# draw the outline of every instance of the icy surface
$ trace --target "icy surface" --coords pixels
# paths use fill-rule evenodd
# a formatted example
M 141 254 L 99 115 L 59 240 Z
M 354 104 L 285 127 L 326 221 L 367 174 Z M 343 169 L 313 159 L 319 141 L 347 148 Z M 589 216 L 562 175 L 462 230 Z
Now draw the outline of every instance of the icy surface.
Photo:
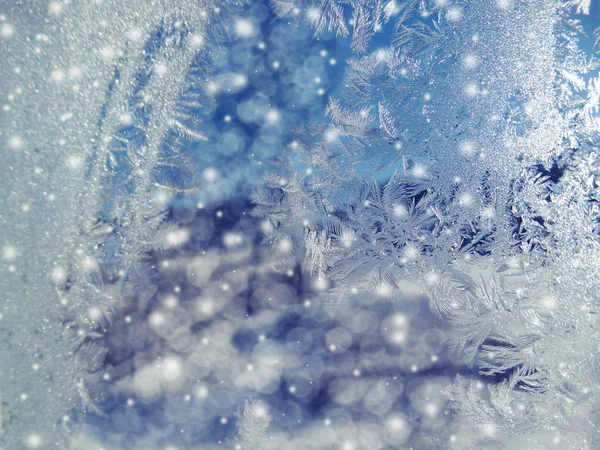
M 12 1 L 0 5 L 0 187 L 0 449 L 344 449 L 595 449 L 600 447 L 598 281 L 600 277 L 599 197 L 600 67 L 600 12 L 594 0 L 236 0 Z

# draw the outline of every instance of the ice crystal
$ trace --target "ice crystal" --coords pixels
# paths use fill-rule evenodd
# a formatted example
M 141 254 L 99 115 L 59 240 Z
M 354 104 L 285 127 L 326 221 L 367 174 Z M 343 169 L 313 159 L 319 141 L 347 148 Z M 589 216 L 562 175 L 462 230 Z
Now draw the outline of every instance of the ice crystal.
M 143 257 L 165 231 L 166 199 L 188 189 L 191 179 L 180 173 L 188 142 L 205 139 L 198 126 L 209 102 L 205 89 L 208 47 L 218 44 L 218 27 L 210 27 L 210 16 L 236 2 L 203 2 L 200 8 L 194 2 L 118 2 L 50 3 L 49 10 L 24 8 L 19 2 L 4 5 L 2 37 L 11 40 L 1 51 L 5 66 L 13 72 L 3 83 L 3 90 L 11 92 L 0 132 L 4 145 L 2 174 L 4 194 L 1 203 L 2 238 L 9 275 L 2 278 L 2 324 L 19 323 L 18 327 L 2 325 L 0 341 L 2 408 L 0 441 L 3 448 L 65 448 L 60 431 L 67 423 L 61 419 L 70 413 L 92 411 L 101 414 L 99 403 L 110 368 L 104 364 L 103 334 L 119 309 L 133 297 L 150 297 L 154 293 L 152 269 Z
M 390 2 L 384 7 L 378 2 L 336 2 L 353 19 L 352 50 L 341 98 L 329 101 L 330 125 L 315 144 L 314 133 L 302 132 L 287 152 L 285 182 L 258 195 L 256 213 L 270 217 L 274 226 L 268 239 L 293 239 L 308 268 L 334 283 L 323 296 L 343 301 L 362 288 L 386 296 L 402 293 L 401 280 L 417 281 L 429 294 L 431 310 L 438 316 L 441 337 L 458 358 L 477 369 L 487 382 L 459 379 L 447 391 L 459 433 L 446 444 L 453 448 L 510 448 L 517 441 L 540 447 L 592 448 L 600 443 L 594 421 L 599 409 L 594 385 L 597 369 L 594 353 L 597 347 L 595 278 L 598 250 L 596 185 L 598 126 L 598 60 L 578 47 L 585 32 L 576 14 L 589 14 L 592 2 L 470 2 L 460 5 L 448 2 Z M 322 4 L 316 32 L 322 32 L 325 24 L 340 33 L 341 12 L 332 15 L 333 2 Z M 370 38 L 389 21 L 396 26 L 386 47 L 373 48 Z
M 590 0 L 157 0 L 64 2 L 8 2 L 0 12 L 0 53 L 3 63 L 0 145 L 3 150 L 0 255 L 0 448 L 240 448 L 244 449 L 529 448 L 594 449 L 599 447 L 598 284 L 600 257 L 599 223 L 600 31 L 590 20 L 597 5 Z M 252 191 L 252 217 L 238 185 L 251 185 L 266 166 L 265 184 Z

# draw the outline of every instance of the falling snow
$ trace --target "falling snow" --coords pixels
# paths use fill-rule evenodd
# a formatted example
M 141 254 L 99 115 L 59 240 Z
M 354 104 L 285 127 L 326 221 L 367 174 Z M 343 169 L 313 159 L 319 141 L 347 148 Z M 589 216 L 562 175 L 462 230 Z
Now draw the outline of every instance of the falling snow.
M 2 151 L 0 224 L 0 449 L 144 450 L 281 449 L 346 450 L 429 449 L 600 449 L 599 335 L 598 331 L 600 122 L 600 9 L 590 0 L 203 0 L 59 1 L 4 3 L 0 8 L 0 147 Z

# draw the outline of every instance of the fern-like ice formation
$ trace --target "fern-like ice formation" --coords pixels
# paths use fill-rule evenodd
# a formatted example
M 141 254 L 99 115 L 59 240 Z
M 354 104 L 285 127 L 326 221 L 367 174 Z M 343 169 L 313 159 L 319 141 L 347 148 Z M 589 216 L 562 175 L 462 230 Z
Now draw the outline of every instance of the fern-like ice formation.
M 184 163 L 188 142 L 204 139 L 198 126 L 211 101 L 205 87 L 211 49 L 215 51 L 222 33 L 214 19 L 241 1 L 150 1 L 98 2 L 6 2 L 2 8 L 2 63 L 12 74 L 1 82 L 7 102 L 1 123 L 3 196 L 0 202 L 3 255 L 9 275 L 0 280 L 3 306 L 0 327 L 0 447 L 5 449 L 34 448 L 65 448 L 70 417 L 90 410 L 102 415 L 98 405 L 110 373 L 104 362 L 103 333 L 117 310 L 132 297 L 150 297 L 153 293 L 153 269 L 144 260 L 144 253 L 165 236 L 166 199 L 193 187 L 181 171 L 193 166 Z
M 276 306 L 259 292 L 249 306 L 236 303 L 246 291 L 246 279 L 263 269 L 232 269 L 222 284 L 216 267 L 232 262 L 251 265 L 246 250 L 218 261 L 218 251 L 179 260 L 192 290 L 202 289 L 201 298 L 165 315 L 158 309 L 147 320 L 174 356 L 152 360 L 111 388 L 153 399 L 162 389 L 160 383 L 186 373 L 185 382 L 212 372 L 230 387 L 267 394 L 293 379 L 288 394 L 313 393 L 319 376 L 333 377 L 327 390 L 339 422 L 312 423 L 281 433 L 265 399 L 248 401 L 238 415 L 238 448 L 286 448 L 483 448 L 600 449 L 598 279 L 600 274 L 599 201 L 600 64 L 595 52 L 600 44 L 600 28 L 591 29 L 579 18 L 592 12 L 592 0 L 270 0 L 274 16 L 288 24 L 307 19 L 316 38 L 333 35 L 350 53 L 341 90 L 328 100 L 325 122 L 302 124 L 274 162 L 265 186 L 254 193 L 254 214 L 262 218 L 267 241 L 275 246 L 279 267 L 295 278 L 299 260 L 330 316 L 311 316 L 309 323 L 331 319 L 332 328 L 321 334 L 298 326 L 285 346 L 260 334 L 256 346 L 235 347 L 237 336 L 278 321 L 283 310 L 297 312 L 312 305 L 311 300 L 288 309 L 295 298 Z M 102 417 L 102 401 L 112 374 L 106 363 L 105 335 L 124 306 L 147 305 L 157 292 L 157 270 L 147 256 L 187 243 L 190 231 L 169 222 L 169 199 L 196 191 L 198 177 L 193 145 L 208 140 L 202 130 L 203 117 L 211 111 L 215 87 L 208 79 L 231 25 L 240 36 L 253 36 L 252 22 L 234 19 L 230 10 L 251 2 L 240 0 L 35 1 L 4 2 L 0 16 L 0 55 L 3 65 L 2 87 L 0 237 L 2 267 L 0 323 L 0 449 L 90 447 L 87 435 L 70 436 L 69 427 L 89 412 Z M 374 372 L 364 377 L 342 353 L 353 345 L 354 337 L 335 321 L 339 318 L 366 340 L 371 323 L 387 343 L 405 345 L 409 333 L 407 316 L 367 308 L 372 298 L 400 304 L 415 285 L 426 295 L 442 341 L 465 369 L 440 399 L 425 404 L 447 381 L 442 375 L 406 393 L 412 413 L 397 412 L 404 384 L 386 370 L 419 371 L 404 360 L 394 366 L 389 353 L 362 355 L 361 367 Z M 205 349 L 209 337 L 192 336 L 192 317 L 208 336 L 223 340 Z M 354 423 L 350 417 L 360 398 L 368 414 Z M 242 238 L 235 233 L 223 237 L 225 247 L 235 250 Z M 281 112 L 265 107 L 266 122 L 278 122 Z M 228 291 L 221 318 L 213 300 Z M 348 305 L 358 305 L 356 321 L 343 316 Z M 429 420 L 447 407 L 452 412 L 448 420 Z M 197 384 L 194 396 L 206 400 L 205 385 Z M 279 296 L 292 297 L 291 289 L 277 283 Z M 208 417 L 219 409 L 201 406 Z M 312 350 L 311 365 L 300 359 Z M 256 106 L 249 100 L 237 112 Z M 246 308 L 258 311 L 247 321 Z M 187 316 L 178 325 L 175 314 Z
M 321 290 L 323 299 L 336 304 L 367 292 L 382 296 L 401 296 L 403 281 L 417 282 L 429 296 L 431 309 L 439 317 L 441 333 L 449 348 L 469 366 L 475 366 L 486 382 L 459 378 L 447 392 L 455 416 L 453 433 L 441 448 L 516 448 L 526 442 L 529 448 L 594 449 L 600 445 L 597 425 L 600 411 L 598 351 L 598 284 L 600 245 L 598 233 L 599 78 L 597 57 L 578 46 L 587 37 L 577 14 L 589 14 L 591 1 L 439 1 L 324 0 L 312 5 L 308 14 L 317 35 L 326 31 L 350 37 L 354 56 L 349 62 L 340 97 L 329 100 L 329 125 L 301 130 L 282 155 L 265 188 L 255 194 L 255 214 L 269 218 L 273 226 L 266 238 L 273 243 L 290 242 Z M 273 0 L 282 15 L 305 2 Z M 386 46 L 372 42 L 383 29 L 390 29 Z

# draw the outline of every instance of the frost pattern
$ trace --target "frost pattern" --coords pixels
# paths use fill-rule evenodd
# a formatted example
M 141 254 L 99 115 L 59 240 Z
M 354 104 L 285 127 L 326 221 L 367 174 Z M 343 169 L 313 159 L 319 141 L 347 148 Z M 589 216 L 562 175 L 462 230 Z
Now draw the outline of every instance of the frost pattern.
M 460 360 L 478 370 L 484 382 L 460 377 L 446 390 L 454 416 L 454 434 L 440 448 L 512 448 L 520 442 L 531 448 L 596 448 L 600 443 L 598 423 L 598 334 L 596 280 L 599 254 L 597 192 L 599 110 L 598 58 L 579 49 L 584 30 L 576 14 L 589 14 L 591 1 L 552 1 L 388 2 L 366 1 L 324 2 L 313 12 L 317 35 L 327 29 L 352 36 L 353 59 L 349 61 L 342 93 L 329 101 L 330 124 L 322 128 L 301 130 L 281 157 L 265 188 L 255 194 L 255 215 L 269 218 L 274 226 L 266 240 L 275 243 L 290 239 L 307 270 L 318 278 L 323 302 L 332 302 L 335 309 L 361 292 L 402 299 L 404 281 L 416 282 L 429 296 L 431 309 L 438 317 L 441 337 Z M 371 45 L 372 37 L 384 26 L 393 26 L 393 35 L 384 48 Z M 345 32 L 343 15 L 352 18 L 352 29 Z
M 4 5 L 0 21 L 1 57 L 7 68 L 0 136 L 4 159 L 0 174 L 6 193 L 0 201 L 3 275 L 0 317 L 0 442 L 1 448 L 106 448 L 79 428 L 88 414 L 100 421 L 104 394 L 129 395 L 154 406 L 159 421 L 164 408 L 174 422 L 125 444 L 146 449 L 161 446 L 177 427 L 178 442 L 195 442 L 196 422 L 209 429 L 228 425 L 227 416 L 241 395 L 249 399 L 236 415 L 237 439 L 198 444 L 203 448 L 375 449 L 392 448 L 599 448 L 598 349 L 598 151 L 600 76 L 597 56 L 583 50 L 588 34 L 598 47 L 599 29 L 589 32 L 578 15 L 592 13 L 591 0 L 317 0 L 272 0 L 273 14 L 290 25 L 309 22 L 316 40 L 333 35 L 349 52 L 342 89 L 328 100 L 325 122 L 298 124 L 294 137 L 273 162 L 265 186 L 254 193 L 254 211 L 276 258 L 266 258 L 264 246 L 252 250 L 253 236 L 224 231 L 218 246 L 193 255 L 193 240 L 209 241 L 212 221 L 194 216 L 196 228 L 180 226 L 171 199 L 181 200 L 218 175 L 198 163 L 199 147 L 210 154 L 215 129 L 202 125 L 220 88 L 208 79 L 232 33 L 249 39 L 259 33 L 253 22 L 231 13 L 245 2 L 231 0 L 96 2 L 54 2 L 29 8 L 19 3 Z M 131 309 L 148 316 L 128 329 L 137 354 L 114 370 L 106 363 L 111 328 Z M 306 421 L 277 417 L 267 400 L 283 388 L 293 401 L 280 405 L 302 418 L 298 403 L 328 401 L 326 419 Z M 263 98 L 252 98 L 235 110 L 250 123 L 281 124 L 282 114 Z M 418 378 L 436 365 L 439 340 L 452 354 L 458 376 L 453 384 L 445 374 Z M 425 295 L 437 324 L 437 335 L 410 327 L 431 319 L 415 299 Z M 160 285 L 183 280 L 184 298 L 158 295 Z M 287 283 L 305 278 L 316 296 L 302 299 Z M 217 79 L 235 91 L 248 77 L 220 72 Z M 118 411 L 133 422 L 140 419 L 132 397 Z M 274 142 L 268 135 L 254 148 L 269 155 Z M 218 145 L 239 148 L 233 132 Z M 293 82 L 313 86 L 308 70 Z M 210 393 L 205 381 L 222 386 Z M 284 323 L 300 317 L 290 331 Z
M 4 164 L 1 173 L 5 195 L 0 199 L 3 257 L 11 274 L 0 281 L 3 297 L 0 360 L 1 411 L 0 444 L 4 449 L 67 447 L 68 418 L 89 411 L 102 414 L 99 404 L 111 371 L 104 363 L 103 334 L 118 310 L 134 298 L 150 298 L 155 290 L 153 268 L 144 260 L 147 250 L 161 246 L 168 231 L 166 199 L 190 190 L 193 178 L 180 171 L 194 167 L 184 163 L 189 142 L 205 139 L 200 130 L 201 117 L 210 107 L 210 96 L 206 95 L 206 74 L 210 48 L 219 46 L 220 26 L 211 24 L 211 17 L 240 2 L 178 2 L 154 0 L 113 3 L 108 7 L 100 2 L 50 2 L 49 8 L 26 9 L 18 2 L 3 5 L 3 20 L 11 21 L 1 36 L 11 43 L 1 48 L 2 61 L 15 70 L 2 85 L 10 93 L 9 120 L 2 120 L 1 131 Z M 44 220 L 31 220 L 31 214 Z

